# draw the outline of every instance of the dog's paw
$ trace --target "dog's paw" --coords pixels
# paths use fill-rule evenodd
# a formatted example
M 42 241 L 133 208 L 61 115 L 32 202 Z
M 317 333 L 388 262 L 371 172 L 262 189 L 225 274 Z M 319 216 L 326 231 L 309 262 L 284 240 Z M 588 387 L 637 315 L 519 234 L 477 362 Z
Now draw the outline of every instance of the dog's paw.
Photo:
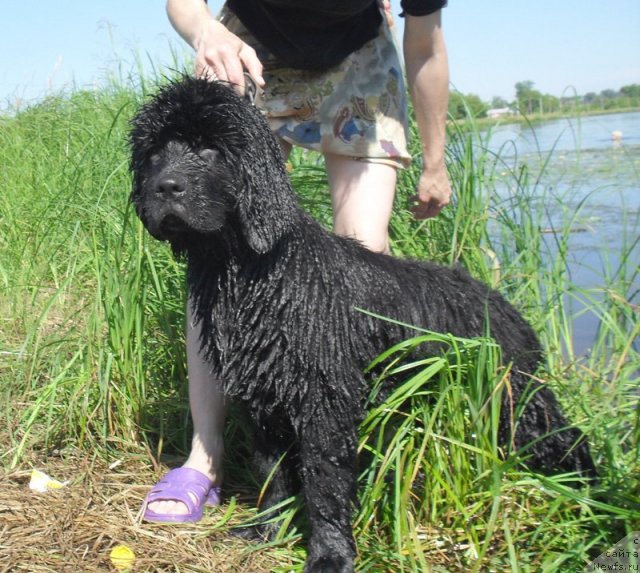
M 230 529 L 229 532 L 231 536 L 253 542 L 265 542 L 272 541 L 275 537 L 279 530 L 279 526 L 276 524 L 259 524 L 259 525 Z
M 353 561 L 352 559 L 336 555 L 322 555 L 324 556 L 310 557 L 305 564 L 304 573 L 354 573 Z

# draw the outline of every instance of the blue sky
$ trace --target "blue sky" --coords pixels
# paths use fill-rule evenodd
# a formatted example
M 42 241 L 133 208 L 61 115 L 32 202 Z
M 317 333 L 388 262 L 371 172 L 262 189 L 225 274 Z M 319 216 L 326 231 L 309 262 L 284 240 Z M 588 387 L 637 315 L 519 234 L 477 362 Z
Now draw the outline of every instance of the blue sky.
M 463 93 L 474 93 L 488 101 L 495 95 L 513 99 L 515 82 L 533 80 L 535 89 L 558 96 L 576 91 L 580 94 L 640 82 L 640 0 L 534 0 L 451 0 L 443 13 L 445 31 L 449 52 L 452 84 Z M 0 109 L 19 100 L 28 102 L 61 89 L 100 85 L 109 70 L 126 74 L 136 70 L 136 61 L 153 61 L 158 68 L 173 64 L 171 49 L 185 55 L 189 51 L 168 23 L 163 1 L 125 0 L 50 0 L 46 2 L 8 2 L 3 6 L 0 21 Z M 394 14 L 400 12 L 399 0 L 392 0 Z M 211 0 L 212 9 L 217 10 L 222 1 Z

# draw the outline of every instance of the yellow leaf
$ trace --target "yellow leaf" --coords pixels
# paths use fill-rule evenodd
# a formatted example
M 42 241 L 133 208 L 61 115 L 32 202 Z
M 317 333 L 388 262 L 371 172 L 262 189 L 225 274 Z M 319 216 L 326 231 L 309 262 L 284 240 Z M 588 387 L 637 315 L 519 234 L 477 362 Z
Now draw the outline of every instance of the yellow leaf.
M 130 548 L 125 545 L 118 545 L 111 550 L 110 557 L 112 563 L 120 572 L 131 567 L 135 559 L 135 553 Z

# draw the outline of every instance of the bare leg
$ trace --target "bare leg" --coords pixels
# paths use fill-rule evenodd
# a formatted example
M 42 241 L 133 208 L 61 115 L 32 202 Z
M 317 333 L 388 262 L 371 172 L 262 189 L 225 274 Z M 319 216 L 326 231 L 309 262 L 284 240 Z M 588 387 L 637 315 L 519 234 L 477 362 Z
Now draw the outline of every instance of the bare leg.
M 187 318 L 186 347 L 188 374 L 188 389 L 190 408 L 194 430 L 190 454 L 184 466 L 198 471 L 207 476 L 217 487 L 222 481 L 222 461 L 224 449 L 223 432 L 225 413 L 224 399 L 217 382 L 212 376 L 206 362 L 200 354 L 200 325 L 194 323 L 191 306 L 187 303 Z M 188 513 L 188 509 L 183 503 L 175 501 L 159 501 L 147 505 L 153 513 L 181 515 Z M 280 139 L 281 149 L 286 160 L 291 150 L 291 145 Z
M 217 485 L 222 482 L 222 459 L 224 450 L 223 433 L 225 414 L 225 402 L 217 381 L 210 372 L 210 367 L 200 354 L 200 324 L 194 325 L 190 305 L 187 304 L 187 333 L 186 337 L 189 386 L 189 400 L 194 429 L 191 452 L 185 466 L 195 469 L 203 473 Z
M 397 176 L 395 168 L 388 164 L 366 162 L 347 157 L 327 154 L 325 158 L 333 208 L 334 231 L 338 234 L 357 238 L 370 250 L 389 253 L 388 226 L 392 209 Z
M 225 410 L 224 398 L 219 389 L 217 382 L 210 373 L 208 365 L 200 354 L 200 325 L 194 325 L 190 304 L 187 303 L 187 323 L 186 342 L 190 409 L 194 428 L 191 452 L 184 466 L 199 471 L 210 479 L 214 485 L 219 485 L 222 481 L 223 433 Z M 187 508 L 183 503 L 174 501 L 160 501 L 149 504 L 149 509 L 155 513 L 180 515 L 188 512 Z

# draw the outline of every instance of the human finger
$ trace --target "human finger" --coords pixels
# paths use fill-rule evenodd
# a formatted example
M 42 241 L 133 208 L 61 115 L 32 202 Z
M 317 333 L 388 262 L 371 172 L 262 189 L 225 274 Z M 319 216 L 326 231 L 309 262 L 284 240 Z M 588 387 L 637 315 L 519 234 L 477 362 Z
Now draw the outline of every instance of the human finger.
M 195 66 L 195 73 L 196 77 L 212 81 L 225 80 L 226 76 L 222 60 L 216 50 L 208 49 L 210 50 L 199 50 L 196 55 Z
M 262 75 L 263 71 L 263 67 L 254 49 L 247 44 L 243 44 L 243 46 L 239 53 L 240 59 L 244 67 L 258 87 L 264 87 L 265 82 Z
M 242 61 L 239 56 L 239 52 L 234 49 L 224 46 L 219 51 L 219 55 L 221 62 L 222 72 L 220 75 L 220 80 L 225 81 L 232 85 L 240 95 L 244 95 L 245 86 Z
M 438 201 L 433 198 L 431 198 L 425 201 L 421 199 L 418 195 L 415 195 L 410 198 L 410 210 L 414 217 L 419 220 L 435 217 L 440 213 L 445 204 Z

